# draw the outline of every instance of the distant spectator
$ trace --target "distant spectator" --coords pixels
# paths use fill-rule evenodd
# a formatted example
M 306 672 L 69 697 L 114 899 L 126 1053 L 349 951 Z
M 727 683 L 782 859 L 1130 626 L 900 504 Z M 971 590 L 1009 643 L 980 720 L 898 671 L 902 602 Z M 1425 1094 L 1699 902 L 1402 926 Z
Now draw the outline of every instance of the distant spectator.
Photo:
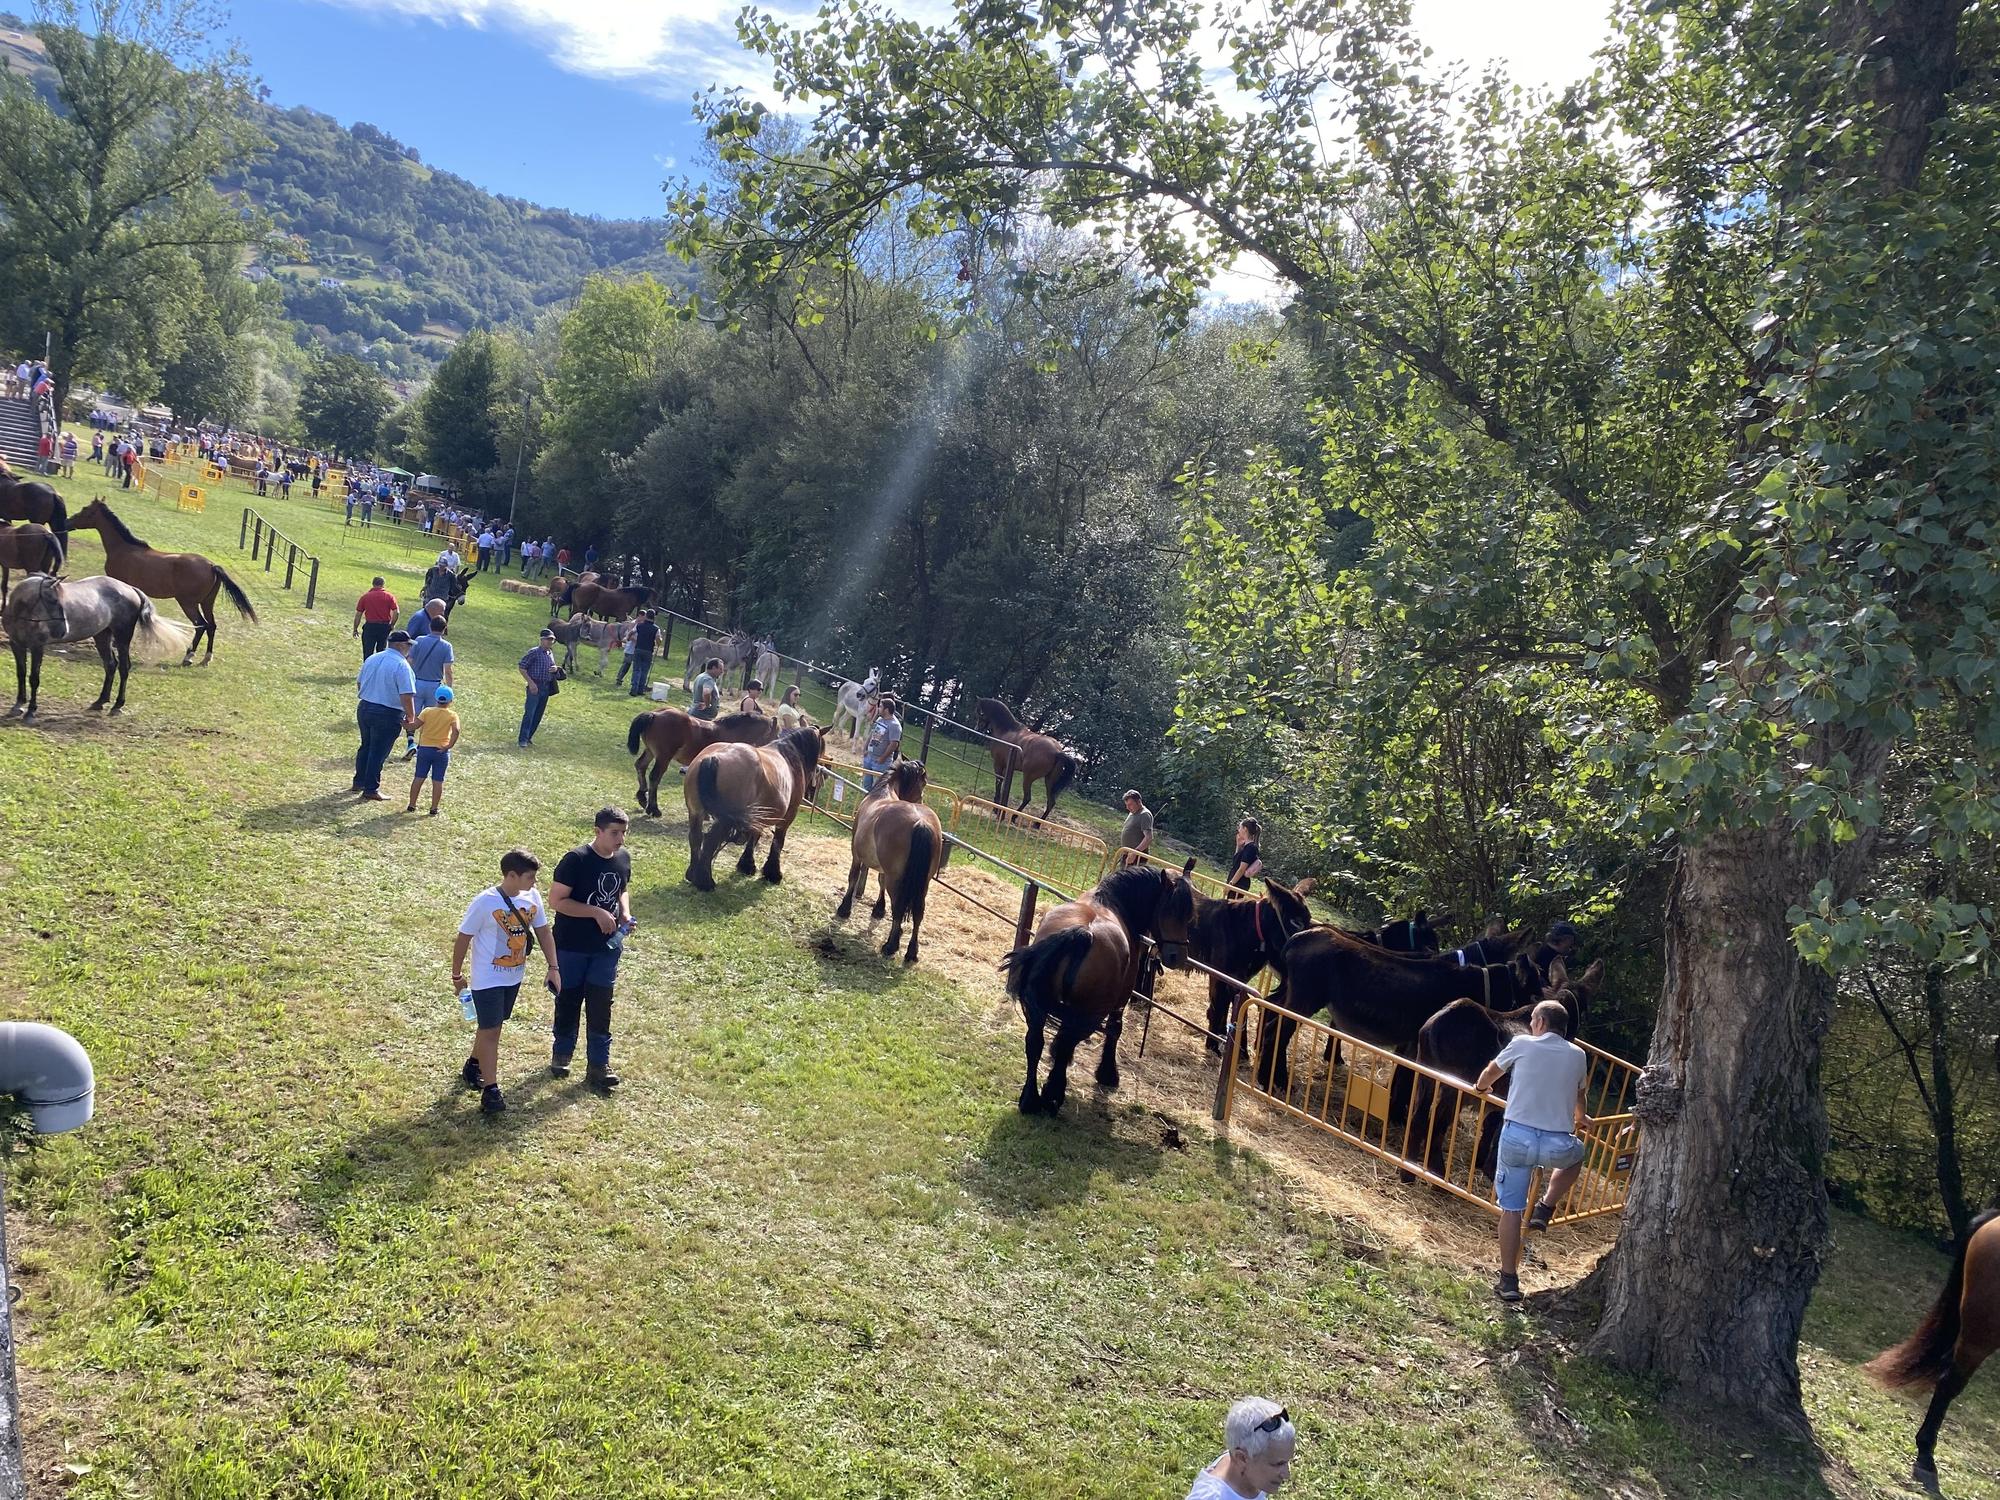
M 102 430 L 94 430 L 92 440 L 92 445 L 90 457 L 92 462 L 104 464 L 105 440 Z
M 761 680 L 753 677 L 746 683 L 744 693 L 738 707 L 738 712 L 764 716 L 769 713 L 763 701 L 762 696 L 764 686 Z
M 1285 1408 L 1266 1398 L 1246 1397 L 1231 1405 L 1225 1423 L 1226 1452 L 1196 1477 L 1186 1500 L 1264 1500 L 1289 1481 L 1296 1448 L 1296 1432 Z
M 691 692 L 690 716 L 711 721 L 717 716 L 720 704 L 720 691 L 718 677 L 723 667 L 722 659 L 712 656 L 695 679 Z
M 539 550 L 537 544 L 532 538 L 522 544 L 520 555 L 520 572 L 524 579 L 533 578 Z
M 782 733 L 801 727 L 807 717 L 800 705 L 800 686 L 794 683 L 785 689 L 774 711 Z
M 593 542 L 586 546 L 583 561 L 584 571 L 595 570 L 599 553 Z
M 63 477 L 74 477 L 74 466 L 79 450 L 77 438 L 73 433 L 65 431 L 61 446 L 61 463 Z
M 620 666 L 614 680 L 614 685 L 623 683 L 633 667 L 636 649 L 636 622 L 611 622 L 608 627 L 613 637 L 622 647 L 622 657 Z
M 132 487 L 138 463 L 136 445 L 128 441 L 123 444 L 122 463 L 122 486 L 128 489 Z
M 266 496 L 268 492 L 268 470 L 260 460 L 255 470 L 256 494 L 260 497 Z
M 446 620 L 447 616 L 443 600 L 439 598 L 427 597 L 421 608 L 413 612 L 403 626 L 415 642 L 429 635 L 434 627 Z
M 387 591 L 383 577 L 377 576 L 372 579 L 371 588 L 360 597 L 356 605 L 353 634 L 361 639 L 363 660 L 384 648 L 399 610 L 395 596 Z
M 1578 1132 L 1588 1121 L 1583 1101 L 1589 1075 L 1589 1056 L 1562 1035 L 1569 1016 L 1560 1001 L 1543 1000 L 1533 1008 L 1529 1034 L 1514 1036 L 1475 1081 L 1475 1091 L 1488 1095 L 1503 1075 L 1512 1075 L 1497 1150 L 1495 1197 L 1500 1209 L 1499 1239 L 1500 1273 L 1494 1292 L 1504 1304 L 1521 1301 L 1518 1273 L 1523 1217 L 1534 1171 L 1550 1170 L 1545 1190 L 1528 1223 L 1529 1230 L 1544 1232 L 1581 1169 L 1586 1150 Z
M 1531 954 L 1531 962 L 1545 977 L 1556 958 L 1567 960 L 1575 951 L 1579 938 L 1578 930 L 1568 921 L 1559 921 L 1548 929 L 1543 940 Z
M 483 573 L 491 564 L 496 543 L 496 539 L 490 528 L 481 531 L 476 540 L 477 556 L 477 571 Z
M 1154 834 L 1154 814 L 1145 806 L 1141 793 L 1135 789 L 1125 791 L 1123 802 L 1127 814 L 1121 829 L 1119 848 L 1143 854 L 1150 852 Z
M 655 610 L 646 608 L 633 632 L 633 647 L 630 696 L 643 696 L 647 690 L 647 679 L 650 672 L 659 636 Z
M 526 699 L 518 740 L 519 748 L 528 749 L 545 713 L 548 700 L 556 691 L 556 662 L 551 648 L 555 639 L 553 630 L 542 628 L 537 645 L 524 654 L 517 665 L 526 684 Z
M 1236 846 L 1225 877 L 1225 884 L 1234 889 L 1246 891 L 1250 888 L 1250 882 L 1263 871 L 1258 840 L 1261 834 L 1261 824 L 1252 816 L 1239 822 L 1236 834 Z

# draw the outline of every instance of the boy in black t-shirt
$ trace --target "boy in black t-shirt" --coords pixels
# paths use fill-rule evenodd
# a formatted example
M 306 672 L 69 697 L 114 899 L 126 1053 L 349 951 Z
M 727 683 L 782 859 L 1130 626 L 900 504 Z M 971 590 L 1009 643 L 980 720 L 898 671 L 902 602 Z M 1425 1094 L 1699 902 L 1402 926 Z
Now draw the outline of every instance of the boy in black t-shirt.
M 563 985 L 555 1001 L 551 1069 L 556 1076 L 567 1076 L 575 1049 L 580 1011 L 586 1023 L 586 1083 L 603 1093 L 619 1085 L 620 1076 L 610 1071 L 611 1013 L 617 966 L 625 936 L 637 927 L 629 908 L 630 858 L 623 848 L 629 821 L 621 810 L 607 806 L 596 815 L 594 839 L 567 852 L 555 867 L 548 908 L 554 913 L 554 942 Z

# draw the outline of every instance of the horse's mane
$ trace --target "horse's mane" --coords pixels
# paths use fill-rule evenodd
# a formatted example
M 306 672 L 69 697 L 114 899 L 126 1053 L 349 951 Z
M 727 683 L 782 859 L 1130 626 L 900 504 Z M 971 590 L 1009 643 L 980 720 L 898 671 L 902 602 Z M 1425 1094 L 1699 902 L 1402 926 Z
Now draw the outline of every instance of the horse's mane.
M 802 768 L 809 771 L 817 767 L 824 741 L 818 728 L 802 727 L 782 734 L 773 742 L 773 746 L 799 762 Z
M 921 800 L 921 790 L 927 778 L 926 768 L 921 760 L 905 760 L 898 763 L 886 779 L 891 783 L 894 796 L 901 800 Z M 918 796 L 912 797 L 907 794 L 914 786 Z
M 100 499 L 96 504 L 118 538 L 129 545 L 149 548 L 150 545 L 133 533 L 127 524 Z
M 750 712 L 733 712 L 718 717 L 714 722 L 717 731 L 727 729 L 733 732 L 738 732 L 765 721 L 766 716 Z
M 1021 722 L 1001 700 L 989 697 L 976 700 L 978 709 L 984 712 L 988 718 L 1003 730 L 1018 731 L 1024 727 Z
M 643 605 L 651 598 L 652 589 L 648 587 L 636 586 L 624 586 L 613 591 L 630 600 L 635 605 Z
M 1099 903 L 1112 909 L 1128 929 L 1135 934 L 1145 931 L 1162 902 L 1175 884 L 1190 893 L 1189 908 L 1192 915 L 1191 888 L 1183 878 L 1173 877 L 1173 873 L 1154 866 L 1138 865 L 1125 867 L 1115 871 L 1100 881 L 1093 894 Z

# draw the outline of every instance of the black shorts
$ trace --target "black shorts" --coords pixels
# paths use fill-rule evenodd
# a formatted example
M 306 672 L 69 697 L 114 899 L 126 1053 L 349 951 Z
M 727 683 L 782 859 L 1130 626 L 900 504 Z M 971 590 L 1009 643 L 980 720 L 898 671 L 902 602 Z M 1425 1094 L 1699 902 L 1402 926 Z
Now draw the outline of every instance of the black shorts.
M 510 985 L 472 990 L 477 1015 L 477 1024 L 480 1029 L 498 1028 L 512 1015 L 520 987 L 519 983 Z

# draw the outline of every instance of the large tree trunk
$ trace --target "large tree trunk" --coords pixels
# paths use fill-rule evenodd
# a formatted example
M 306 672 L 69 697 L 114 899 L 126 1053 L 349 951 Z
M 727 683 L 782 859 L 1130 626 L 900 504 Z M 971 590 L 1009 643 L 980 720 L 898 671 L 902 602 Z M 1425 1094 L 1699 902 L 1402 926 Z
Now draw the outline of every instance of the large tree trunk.
M 1819 1273 L 1828 1233 L 1828 1208 L 1822 1173 L 1828 1130 L 1818 1070 L 1834 992 L 1830 977 L 1801 963 L 1791 941 L 1787 905 L 1810 889 L 1816 874 L 1781 827 L 1715 836 L 1683 852 L 1669 901 L 1665 983 L 1648 1066 L 1635 1094 L 1641 1134 L 1622 1237 L 1592 1279 L 1605 1302 L 1591 1351 L 1624 1367 L 1658 1373 L 1735 1413 L 1754 1414 L 1796 1433 L 1805 1430 L 1795 1349 L 1806 1305 Z

